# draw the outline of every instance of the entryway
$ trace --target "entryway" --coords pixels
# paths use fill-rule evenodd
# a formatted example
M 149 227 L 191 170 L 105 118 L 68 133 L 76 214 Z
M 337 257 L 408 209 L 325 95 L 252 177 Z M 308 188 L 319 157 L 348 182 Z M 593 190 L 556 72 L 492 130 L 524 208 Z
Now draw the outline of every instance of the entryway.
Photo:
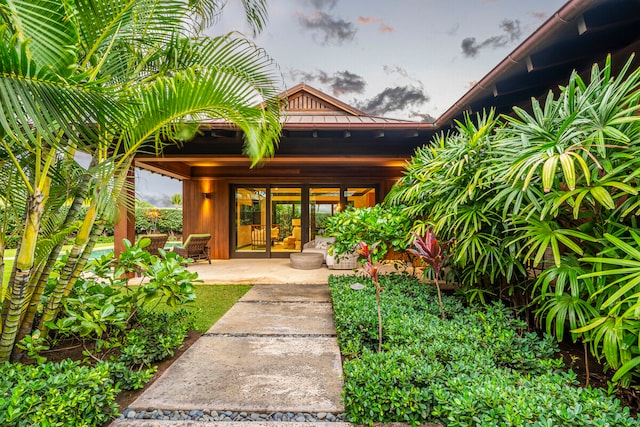
M 308 184 L 300 185 L 282 185 L 266 184 L 246 185 L 232 185 L 232 204 L 231 253 L 232 257 L 250 257 L 255 258 L 288 257 L 290 253 L 301 251 L 303 244 L 314 238 L 325 235 L 324 224 L 326 218 L 348 207 L 367 207 L 375 205 L 377 192 L 374 185 L 351 186 L 346 184 L 336 185 Z

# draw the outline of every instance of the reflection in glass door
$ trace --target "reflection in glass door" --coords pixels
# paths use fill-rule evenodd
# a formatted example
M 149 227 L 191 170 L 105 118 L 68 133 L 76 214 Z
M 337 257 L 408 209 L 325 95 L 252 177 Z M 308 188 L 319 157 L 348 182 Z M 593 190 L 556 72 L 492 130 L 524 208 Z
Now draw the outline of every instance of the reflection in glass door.
M 353 207 L 358 208 L 373 207 L 376 203 L 376 195 L 374 187 L 348 187 L 345 192 L 346 202 L 346 208 Z
M 266 252 L 267 246 L 267 241 L 271 238 L 270 231 L 267 227 L 266 207 L 267 199 L 267 193 L 266 188 L 242 187 L 238 187 L 235 193 L 235 209 L 236 251 L 253 252 Z
M 290 252 L 300 252 L 305 242 L 325 235 L 325 223 L 327 218 L 346 208 L 353 207 L 357 208 L 374 206 L 376 202 L 376 188 L 368 186 L 323 185 L 272 185 L 266 184 L 254 186 L 246 185 L 233 186 L 234 202 L 233 222 L 235 226 L 233 232 L 235 238 L 232 243 L 235 247 L 231 252 L 242 257 L 286 257 Z
M 274 187 L 270 189 L 271 193 L 271 211 L 272 225 L 271 248 L 271 252 L 300 252 L 302 243 L 302 213 L 301 196 L 302 192 L 300 187 Z
M 310 188 L 309 193 L 309 240 L 324 236 L 324 222 L 326 218 L 332 216 L 342 208 L 339 187 L 329 187 L 327 188 Z

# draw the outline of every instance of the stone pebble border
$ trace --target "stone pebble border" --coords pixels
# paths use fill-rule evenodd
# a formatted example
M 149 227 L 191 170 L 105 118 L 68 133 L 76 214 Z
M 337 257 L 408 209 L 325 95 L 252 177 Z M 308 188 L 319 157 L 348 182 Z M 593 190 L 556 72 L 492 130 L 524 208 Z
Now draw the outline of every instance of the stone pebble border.
M 127 407 L 121 414 L 119 418 L 124 419 L 143 419 L 166 420 L 176 421 L 180 420 L 199 421 L 226 421 L 283 422 L 348 422 L 346 414 L 334 414 L 325 412 L 311 413 L 275 412 L 268 413 L 200 410 L 162 410 L 150 408 L 146 410 L 135 410 Z

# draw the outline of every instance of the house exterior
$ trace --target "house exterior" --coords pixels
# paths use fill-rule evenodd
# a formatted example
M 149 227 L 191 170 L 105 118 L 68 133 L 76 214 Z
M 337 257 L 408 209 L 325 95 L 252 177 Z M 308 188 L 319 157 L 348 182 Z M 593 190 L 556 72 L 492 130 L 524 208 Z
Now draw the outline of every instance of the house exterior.
M 242 153 L 242 132 L 224 122 L 202 123 L 201 135 L 179 147 L 167 146 L 161 157 L 138 155 L 135 160 L 136 166 L 176 178 L 183 182 L 183 234 L 210 233 L 212 237 L 210 244 L 212 259 L 226 259 L 233 257 L 288 257 L 291 252 L 299 252 L 304 243 L 323 233 L 323 219 L 348 206 L 362 207 L 371 206 L 381 201 L 401 174 L 403 165 L 417 147 L 427 143 L 435 129 L 432 124 L 370 116 L 326 94 L 302 83 L 279 95 L 288 101 L 284 111 L 284 125 L 276 155 L 251 170 L 249 161 Z
M 348 206 L 369 206 L 381 201 L 401 174 L 404 163 L 418 147 L 428 143 L 435 133 L 446 130 L 466 113 L 475 113 L 493 107 L 498 113 L 509 114 L 513 106 L 528 107 L 531 97 L 540 98 L 567 81 L 573 69 L 587 77 L 593 63 L 601 63 L 610 55 L 615 68 L 621 68 L 633 52 L 640 52 L 640 0 L 570 0 L 433 123 L 421 123 L 370 116 L 318 90 L 304 84 L 297 85 L 280 96 L 288 99 L 284 127 L 275 157 L 252 169 L 249 160 L 242 155 L 242 136 L 239 130 L 220 122 L 202 123 L 202 135 L 180 147 L 168 146 L 161 157 L 138 155 L 135 166 L 179 179 L 183 182 L 183 234 L 211 233 L 211 258 L 226 259 L 233 257 L 283 257 L 300 250 L 302 244 L 323 233 L 322 221 L 327 216 Z M 133 219 L 130 214 L 115 227 L 116 243 L 125 238 L 134 241 Z M 632 66 L 640 66 L 637 56 Z

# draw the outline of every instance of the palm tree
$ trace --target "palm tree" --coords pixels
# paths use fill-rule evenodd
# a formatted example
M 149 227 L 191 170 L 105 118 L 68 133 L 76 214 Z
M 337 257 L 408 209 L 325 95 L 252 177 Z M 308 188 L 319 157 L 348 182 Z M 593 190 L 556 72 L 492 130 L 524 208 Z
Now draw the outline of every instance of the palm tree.
M 74 244 L 43 315 L 40 327 L 46 329 L 46 322 L 55 318 L 62 296 L 70 291 L 84 266 L 97 236 L 118 203 L 134 203 L 122 199 L 133 157 L 140 150 L 161 151 L 163 144 L 190 139 L 197 131 L 197 121 L 203 118 L 218 118 L 232 122 L 245 133 L 245 152 L 256 164 L 262 157 L 272 155 L 280 131 L 277 69 L 270 58 L 246 39 L 234 34 L 213 38 L 202 37 L 201 30 L 218 16 L 225 2 L 216 0 L 85 0 L 0 0 L 0 15 L 4 29 L 0 46 L 0 96 L 3 107 L 0 116 L 0 171 L 3 181 L 12 181 L 11 191 L 6 193 L 8 202 L 23 213 L 20 246 L 2 309 L 0 344 L 0 362 L 8 360 L 19 337 L 31 332 L 37 306 L 62 245 L 75 233 Z M 262 29 L 267 17 L 266 1 L 262 0 L 243 0 L 247 18 L 256 32 Z M 73 160 L 76 149 L 92 155 L 91 167 L 85 171 Z M 87 216 L 78 218 L 79 208 L 84 200 L 90 200 Z
M 181 208 L 182 204 L 182 196 L 179 194 L 173 194 L 170 199 L 172 204 L 177 209 Z

